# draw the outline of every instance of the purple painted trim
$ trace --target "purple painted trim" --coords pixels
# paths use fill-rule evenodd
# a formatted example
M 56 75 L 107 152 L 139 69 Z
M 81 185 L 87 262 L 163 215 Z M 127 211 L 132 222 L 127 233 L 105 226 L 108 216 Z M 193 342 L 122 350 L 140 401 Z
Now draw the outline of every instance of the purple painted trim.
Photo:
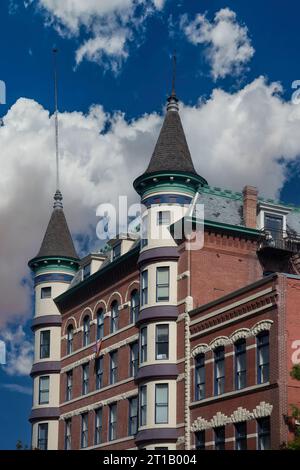
M 178 439 L 179 435 L 179 430 L 175 428 L 157 428 L 153 429 L 148 429 L 140 431 L 138 433 L 135 439 L 136 444 L 140 444 L 147 441 L 147 442 L 168 441 L 175 441 Z
M 59 419 L 60 415 L 60 411 L 59 408 L 53 408 L 55 407 L 49 408 L 45 407 L 45 408 L 32 409 L 29 419 L 30 422 L 46 419 Z
M 135 379 L 137 382 L 155 379 L 161 379 L 159 378 L 168 379 L 176 379 L 179 374 L 178 368 L 176 364 L 164 364 L 166 363 L 161 364 L 157 363 L 152 365 L 144 366 L 140 367 L 136 376 Z
M 62 319 L 60 315 L 45 315 L 45 316 L 34 318 L 32 321 L 31 328 L 33 331 L 37 328 L 39 327 L 54 326 L 61 326 L 62 324 Z
M 158 306 L 150 307 L 146 308 L 140 311 L 137 321 L 137 324 L 146 323 L 151 321 L 160 320 L 172 320 L 176 321 L 178 317 L 178 307 L 173 305 L 160 305 L 162 306 L 156 305 Z
M 144 251 L 140 254 L 138 261 L 138 264 L 139 268 L 151 262 L 158 261 L 176 261 L 178 260 L 180 256 L 176 247 L 161 247 L 159 248 L 155 248 Z
M 31 377 L 44 374 L 45 373 L 59 373 L 61 369 L 61 362 L 59 361 L 44 361 L 46 362 L 41 362 L 33 364 L 30 375 L 31 375 Z

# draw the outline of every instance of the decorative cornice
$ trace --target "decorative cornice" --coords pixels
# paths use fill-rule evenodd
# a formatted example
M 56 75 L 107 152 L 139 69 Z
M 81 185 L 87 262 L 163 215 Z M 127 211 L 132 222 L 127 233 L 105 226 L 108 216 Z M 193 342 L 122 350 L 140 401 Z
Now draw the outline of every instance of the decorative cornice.
M 29 420 L 31 422 L 45 420 L 43 419 L 50 420 L 58 420 L 60 415 L 60 413 L 59 408 L 49 407 L 42 407 L 40 408 L 33 408 L 30 415 Z
M 35 317 L 32 321 L 31 328 L 33 331 L 38 328 L 41 327 L 61 326 L 62 324 L 62 319 L 60 315 L 43 315 L 45 316 L 41 316 Z
M 61 370 L 61 362 L 59 361 L 46 361 L 42 362 L 43 361 L 33 364 L 30 375 L 32 377 L 44 374 L 55 374 L 55 373 L 59 374 Z
M 240 407 L 235 410 L 230 416 L 228 416 L 218 411 L 210 420 L 206 420 L 206 419 L 200 416 L 194 421 L 191 427 L 191 432 L 195 432 L 227 425 L 250 420 L 270 416 L 273 409 L 273 405 L 262 401 L 251 412 L 245 408 Z
M 160 320 L 172 320 L 176 321 L 178 317 L 178 305 L 160 305 L 162 306 L 156 305 L 158 306 L 149 307 L 142 309 L 139 314 L 137 321 L 137 325 L 143 323 L 147 323 L 151 321 Z
M 178 260 L 180 256 L 176 247 L 158 247 L 160 248 L 155 248 L 146 250 L 141 253 L 138 260 L 138 264 L 139 268 L 141 268 L 146 265 L 152 262 L 165 261 L 176 261 Z
M 179 373 L 177 364 L 172 364 L 166 363 L 168 364 L 156 364 L 140 367 L 137 374 L 135 378 L 136 382 L 145 381 L 153 379 L 158 379 L 162 378 L 165 379 L 177 379 Z
M 177 441 L 179 432 L 178 429 L 174 428 L 161 428 L 155 427 L 157 428 L 150 429 L 140 430 L 137 435 L 135 441 L 137 443 L 147 442 L 151 442 L 156 441 L 154 442 L 163 441 Z

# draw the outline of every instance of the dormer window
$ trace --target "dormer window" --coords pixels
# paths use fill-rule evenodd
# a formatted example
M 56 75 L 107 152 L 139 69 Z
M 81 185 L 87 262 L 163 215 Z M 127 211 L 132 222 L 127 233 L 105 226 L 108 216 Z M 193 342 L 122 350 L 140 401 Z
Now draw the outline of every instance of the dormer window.
M 90 263 L 86 265 L 85 265 L 83 269 L 83 278 L 84 280 L 88 278 L 91 274 L 91 265 Z
M 291 210 L 291 209 L 279 204 L 274 203 L 270 202 L 259 202 L 258 208 L 258 212 L 257 221 L 258 229 L 264 231 L 270 243 L 273 241 L 273 243 L 283 240 L 287 235 L 287 217 Z
M 120 257 L 121 255 L 121 243 L 119 243 L 113 247 L 113 260 L 114 260 Z
M 264 230 L 270 234 L 274 240 L 277 240 L 282 238 L 283 234 L 283 216 L 275 214 L 273 214 L 265 212 L 264 215 Z

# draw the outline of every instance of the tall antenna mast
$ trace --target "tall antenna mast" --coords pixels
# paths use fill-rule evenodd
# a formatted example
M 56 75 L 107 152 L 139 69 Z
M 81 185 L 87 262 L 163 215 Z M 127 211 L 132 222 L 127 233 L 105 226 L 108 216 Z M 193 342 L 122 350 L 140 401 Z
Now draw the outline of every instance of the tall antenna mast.
M 173 55 L 173 67 L 172 84 L 172 89 L 171 96 L 176 96 L 176 81 L 177 63 L 176 50 L 174 50 Z
M 177 63 L 176 50 L 174 50 L 172 58 L 172 63 L 173 67 L 172 74 L 172 89 L 171 94 L 168 99 L 167 110 L 168 111 L 174 111 L 178 112 L 179 110 L 178 101 L 179 101 L 176 95 L 176 81 Z
M 62 195 L 60 189 L 59 157 L 59 134 L 58 111 L 58 85 L 57 62 L 57 57 L 58 49 L 53 47 L 53 55 L 54 77 L 54 90 L 55 112 L 55 140 L 56 162 L 56 192 L 54 198 L 54 208 L 63 208 L 62 201 Z

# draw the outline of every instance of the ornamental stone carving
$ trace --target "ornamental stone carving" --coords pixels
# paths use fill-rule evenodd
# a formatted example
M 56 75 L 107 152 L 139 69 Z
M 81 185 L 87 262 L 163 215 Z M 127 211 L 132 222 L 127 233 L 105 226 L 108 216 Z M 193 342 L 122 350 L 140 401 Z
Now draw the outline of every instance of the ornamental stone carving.
M 233 412 L 230 418 L 232 423 L 237 423 L 249 420 L 250 419 L 252 419 L 252 413 L 250 413 L 250 411 L 244 408 L 240 407 L 238 409 Z
M 195 432 L 207 429 L 211 427 L 211 425 L 208 421 L 201 417 L 198 417 L 194 422 L 191 427 L 191 431 L 194 432 Z
M 252 327 L 251 330 L 252 335 L 255 336 L 259 334 L 260 332 L 264 331 L 268 331 L 270 330 L 273 323 L 273 321 L 271 320 L 262 320 Z
M 260 418 L 270 416 L 272 412 L 273 407 L 274 406 L 270 404 L 265 402 L 260 402 L 260 404 L 253 410 L 253 414 L 255 418 Z
M 197 355 L 201 354 L 204 354 L 210 350 L 210 349 L 208 345 L 203 343 L 203 344 L 198 345 L 197 347 L 192 350 L 192 356 L 194 359 Z
M 251 331 L 247 328 L 241 328 L 230 335 L 230 340 L 231 338 L 232 343 L 234 343 L 242 339 L 245 339 L 251 336 Z
M 231 341 L 228 337 L 224 336 L 219 336 L 221 337 L 218 337 L 211 342 L 210 345 L 209 344 L 211 350 L 213 350 L 221 346 L 225 346 L 233 343 Z
M 211 427 L 215 428 L 216 427 L 224 426 L 229 423 L 231 422 L 230 418 L 221 412 L 217 412 L 217 414 L 212 417 L 210 424 L 211 422 Z

